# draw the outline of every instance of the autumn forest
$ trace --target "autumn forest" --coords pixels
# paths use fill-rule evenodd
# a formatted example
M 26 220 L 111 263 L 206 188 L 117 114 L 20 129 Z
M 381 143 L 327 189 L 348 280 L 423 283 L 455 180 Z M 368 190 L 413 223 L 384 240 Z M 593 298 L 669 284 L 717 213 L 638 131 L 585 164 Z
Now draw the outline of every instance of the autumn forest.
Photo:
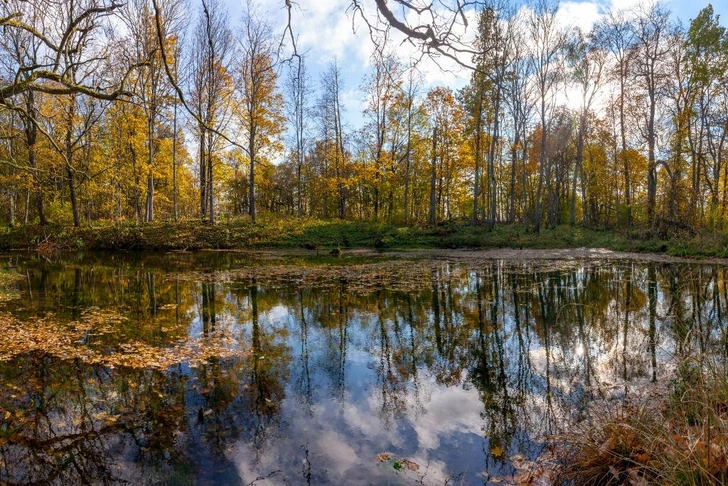
M 596 228 L 673 226 L 694 229 L 723 229 L 728 219 L 728 32 L 709 4 L 685 24 L 660 3 L 644 4 L 632 10 L 607 12 L 589 30 L 563 25 L 555 2 L 536 0 L 521 6 L 498 0 L 479 1 L 473 42 L 443 51 L 441 43 L 424 39 L 420 58 L 404 61 L 386 32 L 403 27 L 381 1 L 379 25 L 368 24 L 373 40 L 369 71 L 359 82 L 365 109 L 352 113 L 342 98 L 348 80 L 342 60 L 332 61 L 324 71 L 312 73 L 310 54 L 296 48 L 297 31 L 306 27 L 292 20 L 281 30 L 261 8 L 248 1 L 241 19 L 231 19 L 220 0 L 130 0 L 124 4 L 111 0 L 7 0 L 0 5 L 0 217 L 6 225 L 60 223 L 77 226 L 99 222 L 203 220 L 210 223 L 241 217 L 254 221 L 262 214 L 419 224 L 461 219 L 482 224 L 521 223 L 535 230 L 567 224 Z M 455 58 L 470 78 L 465 87 L 428 86 L 419 66 L 423 59 Z M 420 30 L 408 32 L 416 40 Z

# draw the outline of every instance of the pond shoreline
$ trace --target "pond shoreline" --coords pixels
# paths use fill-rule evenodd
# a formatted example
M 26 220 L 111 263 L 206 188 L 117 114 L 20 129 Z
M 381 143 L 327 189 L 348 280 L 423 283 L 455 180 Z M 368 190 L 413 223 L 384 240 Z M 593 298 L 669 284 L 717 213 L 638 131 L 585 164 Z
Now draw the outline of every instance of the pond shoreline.
M 503 249 L 505 248 L 474 250 L 466 249 L 444 250 L 433 249 L 388 251 L 388 255 L 419 256 L 426 258 L 482 259 L 489 260 L 495 259 L 513 261 L 548 260 L 625 260 L 648 262 L 677 263 L 684 262 L 714 264 L 728 264 L 728 258 L 709 257 L 701 258 L 672 256 L 663 253 L 633 252 L 616 251 L 605 248 L 581 248 L 534 249 Z
M 639 228 L 600 230 L 565 225 L 535 233 L 528 226 L 520 224 L 500 224 L 492 231 L 485 225 L 459 221 L 449 221 L 432 226 L 396 224 L 356 221 L 280 218 L 252 223 L 248 220 L 228 221 L 210 225 L 198 221 L 143 223 L 102 224 L 77 228 L 61 224 L 43 226 L 31 225 L 0 229 L 0 251 L 25 250 L 45 252 L 91 251 L 181 251 L 204 250 L 265 250 L 269 249 L 308 250 L 323 253 L 366 249 L 383 251 L 420 250 L 504 251 L 523 250 L 574 251 L 579 258 L 587 249 L 598 254 L 604 250 L 641 254 L 650 253 L 680 257 L 709 258 L 728 258 L 728 236 L 720 231 L 705 231 L 686 233 L 651 231 Z
M 510 249 L 506 248 L 484 249 L 438 249 L 434 248 L 378 250 L 367 248 L 354 248 L 342 250 L 334 255 L 327 251 L 301 249 L 261 248 L 214 249 L 208 248 L 189 250 L 151 250 L 155 252 L 177 254 L 210 253 L 236 253 L 260 255 L 270 254 L 273 258 L 292 257 L 317 258 L 333 264 L 340 260 L 342 265 L 348 264 L 350 259 L 356 259 L 359 264 L 362 259 L 371 258 L 375 261 L 386 259 L 450 259 L 459 261 L 468 260 L 505 260 L 510 262 L 580 260 L 610 260 L 665 263 L 690 263 L 728 265 L 728 258 L 720 257 L 684 257 L 668 255 L 663 253 L 618 251 L 605 248 L 581 248 L 527 249 Z M 93 253 L 123 253 L 146 252 L 150 250 L 134 249 L 132 250 L 94 250 Z M 26 252 L 38 252 L 43 253 L 43 249 L 18 248 L 1 251 L 7 254 Z M 62 254 L 71 254 L 84 250 L 62 250 Z

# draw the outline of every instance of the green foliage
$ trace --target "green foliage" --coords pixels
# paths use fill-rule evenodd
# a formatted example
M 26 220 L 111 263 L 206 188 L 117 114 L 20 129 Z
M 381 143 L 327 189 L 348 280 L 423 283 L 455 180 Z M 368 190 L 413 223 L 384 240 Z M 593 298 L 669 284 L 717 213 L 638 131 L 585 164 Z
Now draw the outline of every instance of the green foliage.
M 247 217 L 213 225 L 193 221 L 144 224 L 130 223 L 81 228 L 56 224 L 45 226 L 24 226 L 6 229 L 0 233 L 0 250 L 29 249 L 48 251 L 107 250 L 161 250 L 234 249 L 298 249 L 315 251 L 322 254 L 337 250 L 344 251 L 359 248 L 386 250 L 409 249 L 488 249 L 503 248 L 518 249 L 603 248 L 619 251 L 650 252 L 682 257 L 728 257 L 728 234 L 704 231 L 691 236 L 682 233 L 670 234 L 667 238 L 644 231 L 623 232 L 591 229 L 564 225 L 534 233 L 528 227 L 518 224 L 503 224 L 490 231 L 487 226 L 457 221 L 449 221 L 433 226 L 401 226 L 393 224 L 358 221 L 282 218 L 265 215 L 254 225 Z

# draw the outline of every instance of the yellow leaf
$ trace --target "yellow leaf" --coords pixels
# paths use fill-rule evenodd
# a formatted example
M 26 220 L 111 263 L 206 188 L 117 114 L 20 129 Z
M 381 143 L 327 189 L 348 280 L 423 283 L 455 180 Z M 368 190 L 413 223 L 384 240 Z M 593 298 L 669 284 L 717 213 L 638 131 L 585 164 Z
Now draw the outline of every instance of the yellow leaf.
M 499 446 L 494 446 L 490 451 L 491 455 L 496 458 L 501 458 L 505 455 L 505 450 Z

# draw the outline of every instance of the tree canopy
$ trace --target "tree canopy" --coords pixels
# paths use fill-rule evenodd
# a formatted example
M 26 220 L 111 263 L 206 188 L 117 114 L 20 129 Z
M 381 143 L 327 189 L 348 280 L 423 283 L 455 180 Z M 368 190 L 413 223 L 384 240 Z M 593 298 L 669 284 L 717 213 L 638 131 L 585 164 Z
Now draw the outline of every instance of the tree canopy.
M 710 4 L 685 26 L 661 4 L 645 4 L 628 11 L 611 11 L 587 28 L 565 26 L 554 1 L 536 0 L 516 8 L 505 1 L 445 2 L 438 6 L 404 1 L 347 4 L 353 21 L 365 23 L 372 41 L 370 68 L 360 85 L 362 111 L 356 114 L 345 102 L 354 90 L 344 64 L 335 60 L 317 77 L 311 75 L 309 53 L 297 50 L 294 41 L 303 25 L 297 22 L 295 4 L 285 3 L 288 18 L 281 32 L 271 27 L 270 18 L 250 1 L 240 22 L 232 24 L 220 1 L 202 0 L 196 5 L 170 0 L 136 0 L 125 3 L 107 0 L 9 0 L 0 4 L 0 218 L 10 224 L 56 221 L 77 224 L 103 221 L 197 218 L 207 221 L 261 213 L 429 224 L 457 218 L 490 225 L 520 222 L 535 230 L 567 223 L 599 228 L 638 227 L 650 230 L 724 228 L 728 217 L 727 119 L 728 107 L 728 33 Z M 402 59 L 389 32 L 396 31 L 425 56 L 447 56 L 469 66 L 470 82 L 460 89 L 432 84 L 420 74 L 417 62 Z M 356 128 L 347 122 L 360 117 Z

